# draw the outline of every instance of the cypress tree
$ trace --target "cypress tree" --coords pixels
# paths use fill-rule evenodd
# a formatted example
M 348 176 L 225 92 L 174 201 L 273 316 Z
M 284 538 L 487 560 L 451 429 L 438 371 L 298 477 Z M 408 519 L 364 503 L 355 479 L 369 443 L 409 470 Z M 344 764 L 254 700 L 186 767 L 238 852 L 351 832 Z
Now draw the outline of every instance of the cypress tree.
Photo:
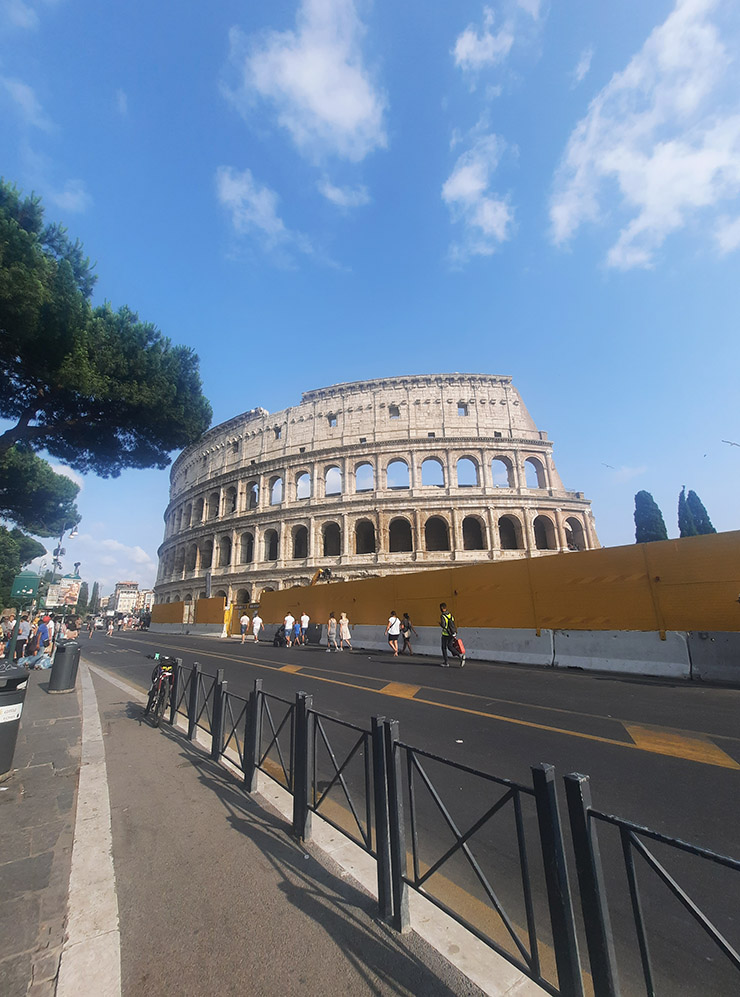
M 680 537 L 688 537 L 697 535 L 698 531 L 693 518 L 692 512 L 688 504 L 685 492 L 685 486 L 683 486 L 678 498 L 678 524 Z
M 84 581 L 81 584 L 77 604 L 77 614 L 86 614 L 88 607 L 88 583 Z
M 99 584 L 96 580 L 93 585 L 92 591 L 88 608 L 89 614 L 94 614 L 98 612 L 99 606 Z
M 649 492 L 642 490 L 635 495 L 635 507 L 634 516 L 636 531 L 636 542 L 641 543 L 668 539 L 665 523 L 660 509 Z
M 689 490 L 687 497 L 687 505 L 691 513 L 697 534 L 702 535 L 711 534 L 717 532 L 712 523 L 702 502 L 698 496 L 693 490 Z

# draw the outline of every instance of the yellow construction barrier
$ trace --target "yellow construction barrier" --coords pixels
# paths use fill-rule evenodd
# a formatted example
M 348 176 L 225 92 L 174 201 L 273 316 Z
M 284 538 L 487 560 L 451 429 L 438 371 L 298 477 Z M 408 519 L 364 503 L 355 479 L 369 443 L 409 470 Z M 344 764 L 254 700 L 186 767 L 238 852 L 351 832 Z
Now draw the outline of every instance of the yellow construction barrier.
M 226 601 L 223 597 L 199 598 L 195 603 L 195 624 L 216 624 L 223 625 Z
M 161 603 L 155 604 L 152 608 L 152 623 L 159 624 L 179 624 L 183 623 L 184 615 L 184 602 L 172 602 L 170 603 Z

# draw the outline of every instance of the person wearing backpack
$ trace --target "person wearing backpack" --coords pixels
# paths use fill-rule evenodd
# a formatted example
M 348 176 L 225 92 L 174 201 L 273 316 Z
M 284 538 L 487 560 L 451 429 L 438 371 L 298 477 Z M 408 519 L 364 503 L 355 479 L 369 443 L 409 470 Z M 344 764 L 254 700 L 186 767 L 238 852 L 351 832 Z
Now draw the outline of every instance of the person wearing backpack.
M 448 611 L 446 603 L 441 603 L 440 606 L 441 647 L 443 659 L 440 667 L 449 667 L 447 655 L 448 651 L 454 656 L 460 658 L 460 667 L 463 667 L 465 663 L 465 654 L 459 652 L 456 646 L 457 631 L 453 614 Z

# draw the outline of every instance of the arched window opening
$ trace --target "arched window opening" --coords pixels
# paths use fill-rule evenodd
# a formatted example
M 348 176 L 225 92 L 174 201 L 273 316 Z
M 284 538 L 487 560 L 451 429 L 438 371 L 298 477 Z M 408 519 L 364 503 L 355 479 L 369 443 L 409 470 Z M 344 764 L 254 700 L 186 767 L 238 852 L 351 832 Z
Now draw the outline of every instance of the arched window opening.
M 270 505 L 278 505 L 282 503 L 283 499 L 283 478 L 278 476 L 272 479 L 270 483 Z
M 587 549 L 584 529 L 582 524 L 576 517 L 568 517 L 565 523 L 565 533 L 567 546 L 569 550 L 579 551 Z
M 400 418 L 400 408 L 396 405 L 389 405 L 389 418 L 394 420 Z
M 525 460 L 526 487 L 530 489 L 542 489 L 547 488 L 544 470 L 540 461 L 535 458 L 530 457 Z
M 232 547 L 232 540 L 228 537 L 223 537 L 219 540 L 218 567 L 228 567 L 231 565 Z
M 195 504 L 194 511 L 194 523 L 197 524 L 201 523 L 203 520 L 204 503 L 204 499 L 202 498 L 197 499 Z
M 339 557 L 341 554 L 341 531 L 339 525 L 334 522 L 325 523 L 322 530 L 323 548 L 323 555 L 327 557 Z
M 236 512 L 237 508 L 237 489 L 233 486 L 229 486 L 224 493 L 223 514 L 226 515 Z
M 192 503 L 188 503 L 185 508 L 182 525 L 183 529 L 186 529 L 190 527 L 192 518 Z
M 182 518 L 183 512 L 181 507 L 175 515 L 174 520 L 173 527 L 175 532 L 179 532 L 181 528 L 182 522 Z
M 427 487 L 444 487 L 444 470 L 442 462 L 435 458 L 428 458 L 423 461 L 421 470 L 422 480 L 422 486 Z
M 252 563 L 254 558 L 254 537 L 252 533 L 248 532 L 242 534 L 240 540 L 240 563 L 245 564 Z
M 553 550 L 557 548 L 553 521 L 548 517 L 540 515 L 536 517 L 533 524 L 534 528 L 535 545 L 538 550 Z
M 196 544 L 191 544 L 188 549 L 185 560 L 185 569 L 189 572 L 195 571 L 197 562 L 198 548 Z
M 334 429 L 337 425 L 337 415 L 334 413 L 330 413 L 327 417 L 329 427 Z
M 276 530 L 270 529 L 265 532 L 264 537 L 264 560 L 269 561 L 276 561 L 278 558 L 278 534 Z
M 297 478 L 296 485 L 296 496 L 297 500 L 303 500 L 311 498 L 311 477 L 308 472 L 304 472 Z
M 208 496 L 207 509 L 207 518 L 208 520 L 216 518 L 218 516 L 220 500 L 220 496 L 218 492 L 213 492 Z
M 373 554 L 376 552 L 375 527 L 371 521 L 365 519 L 358 520 L 355 526 L 355 547 L 357 555 Z
M 186 553 L 185 548 L 178 548 L 175 555 L 174 570 L 176 575 L 181 576 L 185 569 L 186 557 Z
M 500 546 L 502 550 L 512 550 L 523 549 L 521 525 L 518 519 L 513 516 L 504 516 L 499 519 L 499 534 Z
M 251 600 L 250 593 L 250 589 L 238 589 L 236 596 L 236 605 L 241 607 L 245 607 L 249 604 Z
M 468 403 L 464 401 L 459 401 L 457 407 L 457 412 L 458 416 L 468 416 L 469 412 Z
M 368 463 L 363 463 L 358 465 L 355 471 L 355 492 L 369 491 L 374 489 L 374 469 L 372 464 Z
M 200 569 L 207 570 L 211 569 L 213 561 L 213 541 L 209 539 L 203 542 L 200 549 Z
M 409 468 L 407 463 L 400 459 L 393 459 L 387 466 L 387 488 L 392 489 L 407 489 L 410 487 L 409 480 Z
M 293 559 L 304 559 L 308 557 L 308 529 L 304 526 L 297 526 L 293 532 Z
M 425 546 L 427 551 L 450 551 L 449 528 L 447 522 L 443 518 L 435 516 L 427 520 L 425 526 Z
M 325 476 L 325 493 L 327 496 L 341 494 L 342 492 L 342 473 L 339 467 L 335 466 L 327 469 Z
M 257 482 L 250 482 L 247 486 L 247 507 L 249 510 L 257 508 L 259 499 L 259 486 Z
M 171 602 L 170 601 L 170 597 L 168 595 L 164 601 L 167 603 Z
M 466 487 L 477 486 L 479 483 L 478 466 L 477 462 L 470 458 L 464 457 L 457 460 L 457 483 L 459 487 Z
M 481 522 L 477 517 L 469 516 L 464 519 L 462 524 L 463 546 L 465 550 L 486 550 L 485 533 Z
M 227 594 L 225 590 L 221 589 L 220 589 L 215 592 L 215 596 L 216 598 L 220 598 L 227 599 Z
M 495 487 L 514 487 L 513 467 L 508 458 L 493 458 L 491 465 L 493 483 Z
M 397 518 L 392 520 L 389 526 L 389 548 L 390 552 L 411 552 L 413 548 L 412 531 L 410 522 L 404 518 Z

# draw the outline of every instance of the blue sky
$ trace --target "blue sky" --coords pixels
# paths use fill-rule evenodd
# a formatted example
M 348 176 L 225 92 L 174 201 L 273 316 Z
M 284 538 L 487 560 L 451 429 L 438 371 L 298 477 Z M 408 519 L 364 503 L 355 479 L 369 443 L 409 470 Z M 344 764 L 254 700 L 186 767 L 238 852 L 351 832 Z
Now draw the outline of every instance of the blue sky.
M 216 423 L 259 404 L 273 411 L 297 403 L 303 390 L 366 377 L 453 370 L 512 375 L 539 427 L 550 433 L 563 483 L 591 498 L 602 544 L 633 542 L 633 495 L 649 489 L 662 507 L 670 535 L 677 535 L 675 505 L 682 484 L 699 492 L 718 530 L 738 529 L 740 450 L 720 441 L 739 441 L 737 312 L 740 264 L 740 6 L 727 0 L 680 0 L 445 2 L 345 0 L 258 3 L 102 4 L 86 0 L 0 0 L 1 174 L 43 197 L 49 219 L 63 221 L 97 263 L 96 300 L 129 305 L 173 339 L 196 348 Z M 69 561 L 81 559 L 83 576 L 110 591 L 118 578 L 153 583 L 168 485 L 167 472 L 128 472 L 115 481 L 86 476 L 78 504 L 84 516 L 79 537 L 67 545 Z

